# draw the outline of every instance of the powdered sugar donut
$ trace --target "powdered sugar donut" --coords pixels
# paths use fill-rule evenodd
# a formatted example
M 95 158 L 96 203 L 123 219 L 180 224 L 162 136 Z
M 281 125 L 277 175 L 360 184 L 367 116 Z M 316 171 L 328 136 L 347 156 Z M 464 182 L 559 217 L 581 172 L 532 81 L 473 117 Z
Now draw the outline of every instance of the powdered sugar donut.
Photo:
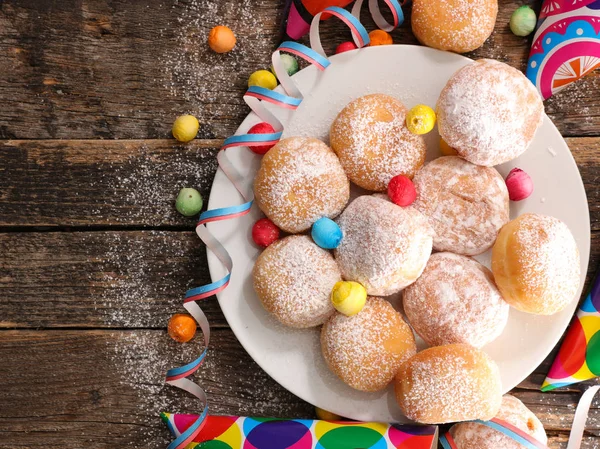
M 524 447 L 511 438 L 498 431 L 487 426 L 475 423 L 460 423 L 453 426 L 450 430 L 450 432 L 456 445 L 457 449 L 523 449 Z M 543 425 L 535 415 L 518 399 L 510 395 L 504 395 L 502 399 L 502 403 L 496 418 L 503 420 L 525 432 L 530 435 L 543 444 L 547 444 L 547 437 Z
M 556 218 L 537 214 L 525 214 L 510 222 L 501 229 L 492 252 L 492 270 L 498 287 L 506 301 L 512 306 L 524 312 L 545 315 L 550 315 L 561 311 L 575 298 L 580 282 L 580 259 L 576 242 L 567 225 Z
M 334 253 L 344 279 L 359 282 L 365 287 L 369 295 L 387 296 L 397 292 L 416 280 L 423 270 L 431 253 L 432 243 L 432 231 L 425 220 L 416 217 L 419 212 L 415 210 L 408 211 L 384 199 L 374 196 L 360 196 L 351 202 L 337 220 L 344 237 Z
M 498 8 L 498 0 L 413 0 L 411 20 L 412 29 L 415 36 L 422 44 L 438 49 L 462 53 L 474 50 L 480 47 L 491 34 L 495 25 Z
M 256 261 L 253 272 L 254 288 L 265 309 L 275 316 L 282 324 L 297 328 L 306 328 L 323 324 L 335 311 L 329 297 L 335 282 L 341 281 L 341 277 L 337 264 L 329 252 L 320 248 L 307 236 L 289 236 L 273 243 L 263 251 Z
M 353 388 L 364 391 L 378 391 L 386 387 L 393 379 L 401 364 L 416 353 L 416 344 L 411 329 L 398 312 L 384 299 L 371 297 L 367 299 L 365 306 L 358 314 L 351 316 L 336 313 L 324 325 L 321 332 L 321 344 L 323 355 L 329 367 L 340 379 Z
M 431 346 L 436 346 L 454 343 L 464 343 L 479 348 L 492 341 L 501 334 L 508 320 L 509 306 L 502 298 L 494 282 L 491 271 L 471 258 L 446 252 L 432 254 L 421 276 L 411 285 L 403 291 L 404 310 L 413 329 Z
M 437 103 L 438 128 L 441 136 L 448 145 L 456 150 L 460 156 L 473 163 L 486 166 L 492 166 L 507 162 L 517 157 L 527 149 L 542 122 L 544 107 L 540 96 L 532 83 L 518 70 L 498 61 L 483 59 L 474 62 L 462 68 L 454 74 L 442 91 Z
M 500 374 L 497 365 L 487 354 L 480 350 L 465 344 L 453 344 L 429 348 L 420 352 L 403 364 L 397 374 L 395 382 L 395 392 L 398 403 L 403 412 L 408 418 L 421 423 L 436 424 L 477 419 L 488 420 L 494 417 L 499 410 L 502 398 Z
M 392 177 L 403 174 L 411 179 L 425 161 L 426 148 L 423 137 L 412 133 L 406 127 L 405 120 L 407 108 L 398 99 L 382 94 L 373 94 L 358 98 L 347 105 L 338 115 L 330 127 L 330 145 L 337 154 L 350 180 L 361 187 L 373 191 L 384 191 Z
M 264 156 L 254 182 L 254 192 L 258 207 L 281 229 L 290 233 L 297 233 L 309 229 L 315 221 L 322 217 L 334 218 L 342 211 L 349 199 L 349 182 L 339 161 L 334 152 L 325 144 L 318 139 L 302 137 L 290 137 L 280 141 Z
M 493 168 L 477 166 L 455 156 L 446 156 L 433 160 L 416 174 L 414 181 L 417 192 L 417 198 L 413 206 L 427 217 L 435 232 L 433 247 L 438 251 L 446 251 L 466 255 L 474 255 L 482 253 L 492 246 L 500 229 L 509 219 L 509 201 L 507 188 L 501 175 Z

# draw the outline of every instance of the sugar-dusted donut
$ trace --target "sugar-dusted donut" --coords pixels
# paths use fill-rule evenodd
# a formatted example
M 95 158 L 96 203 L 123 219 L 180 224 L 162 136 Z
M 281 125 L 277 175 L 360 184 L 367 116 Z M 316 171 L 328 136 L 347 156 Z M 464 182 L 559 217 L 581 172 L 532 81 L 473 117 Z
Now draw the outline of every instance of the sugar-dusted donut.
M 524 312 L 545 315 L 550 315 L 561 311 L 574 299 L 580 284 L 580 259 L 576 241 L 566 224 L 553 217 L 536 214 L 524 214 L 508 223 L 501 229 L 492 251 L 492 269 L 496 283 L 504 298 L 510 305 Z
M 507 188 L 502 177 L 494 168 L 477 166 L 455 156 L 446 156 L 435 159 L 424 166 L 413 179 L 418 196 L 412 206 L 427 217 L 435 232 L 433 247 L 438 251 L 446 251 L 466 255 L 477 255 L 489 249 L 493 244 L 501 227 L 509 221 L 509 200 Z
M 267 152 L 263 158 L 254 182 L 254 191 L 257 205 L 279 228 L 290 233 L 297 233 L 309 229 L 315 221 L 322 217 L 334 218 L 342 211 L 349 199 L 349 182 L 339 161 L 334 152 L 324 143 L 318 139 L 303 137 L 291 137 L 282 140 Z
M 338 222 L 343 234 L 342 240 L 334 253 L 344 279 L 359 282 L 365 287 L 369 295 L 386 296 L 393 294 L 415 281 L 423 270 L 431 253 L 432 245 L 432 230 L 418 211 L 404 209 L 377 195 L 359 197 L 352 201 L 340 216 Z
M 330 299 L 330 294 L 333 287 L 341 278 L 337 264 L 329 252 L 320 248 L 307 236 L 289 236 L 273 243 L 263 251 L 256 261 L 253 272 L 253 281 L 255 290 L 265 309 L 272 314 L 283 324 L 297 328 L 307 328 L 323 324 L 333 313 L 334 309 Z
M 480 47 L 491 34 L 495 25 L 498 8 L 498 0 L 413 0 L 411 22 L 414 35 L 422 44 L 438 49 L 462 53 L 474 50 Z
M 375 191 L 384 191 L 392 177 L 403 174 L 411 179 L 425 161 L 426 148 L 423 137 L 409 132 L 405 123 L 407 110 L 401 101 L 391 96 L 380 94 L 372 94 L 358 98 L 347 105 L 338 115 L 330 127 L 330 145 L 337 154 L 350 180 L 364 189 Z
M 411 329 L 398 312 L 385 299 L 370 297 L 361 311 L 357 315 L 347 316 L 336 313 L 324 324 L 321 333 L 321 345 L 323 355 L 329 367 L 340 379 L 353 388 L 364 391 L 378 391 L 386 387 L 393 379 L 401 364 L 416 353 L 416 345 Z
M 523 449 L 523 446 L 511 438 L 496 430 L 484 425 L 475 423 L 460 423 L 453 426 L 450 431 L 457 449 Z M 505 395 L 502 399 L 502 403 L 499 411 L 495 417 L 506 422 L 525 432 L 543 444 L 547 444 L 547 437 L 543 425 L 533 412 L 526 407 L 520 400 L 510 395 Z
M 494 282 L 492 272 L 478 262 L 471 258 L 446 252 L 432 254 L 421 276 L 411 285 L 403 291 L 403 300 L 404 310 L 413 329 L 431 346 L 436 346 L 454 343 L 463 343 L 480 348 L 497 338 L 502 332 L 508 320 L 509 306 L 502 298 Z
M 505 163 L 519 156 L 528 148 L 534 137 L 536 131 L 542 122 L 544 107 L 540 96 L 533 84 L 518 70 L 499 61 L 483 59 L 474 62 L 458 70 L 450 79 L 440 94 L 437 104 L 438 129 L 443 140 L 462 157 L 475 164 L 489 166 Z
M 418 353 L 403 364 L 397 374 L 395 381 L 395 392 L 398 403 L 403 412 L 408 418 L 421 423 L 436 424 L 477 419 L 488 420 L 496 415 L 500 407 L 502 396 L 500 375 L 498 366 L 485 352 L 465 344 L 454 344 L 429 348 Z

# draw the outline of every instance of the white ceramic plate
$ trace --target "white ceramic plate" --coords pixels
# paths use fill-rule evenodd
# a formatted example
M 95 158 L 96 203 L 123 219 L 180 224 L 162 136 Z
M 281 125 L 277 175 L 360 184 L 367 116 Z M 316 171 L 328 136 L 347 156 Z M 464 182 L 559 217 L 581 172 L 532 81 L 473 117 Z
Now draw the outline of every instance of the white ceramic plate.
M 209 224 L 209 228 L 230 252 L 234 262 L 234 269 L 229 287 L 218 295 L 219 303 L 230 326 L 248 353 L 267 373 L 284 387 L 306 401 L 329 411 L 357 420 L 392 422 L 406 421 L 395 402 L 392 388 L 376 394 L 358 392 L 345 385 L 329 371 L 321 355 L 318 329 L 296 330 L 285 328 L 267 314 L 253 290 L 251 272 L 259 250 L 251 243 L 251 225 L 262 215 L 256 207 L 251 213 L 239 219 Z M 441 90 L 454 72 L 471 61 L 466 57 L 416 46 L 379 46 L 333 56 L 331 65 L 324 73 L 311 66 L 297 73 L 293 78 L 306 97 L 296 112 L 274 107 L 268 107 L 285 124 L 284 136 L 300 135 L 318 137 L 327 142 L 329 126 L 339 111 L 351 100 L 368 93 L 385 93 L 398 98 L 410 107 L 420 103 L 434 106 Z M 527 211 L 555 216 L 567 224 L 576 238 L 580 252 L 583 284 L 589 258 L 590 236 L 588 204 L 580 175 L 567 145 L 549 118 L 545 117 L 532 145 L 522 157 L 497 168 L 504 177 L 515 165 L 525 170 L 533 177 L 535 189 L 531 197 L 519 203 L 511 203 L 511 219 Z M 507 326 L 501 337 L 484 348 L 499 365 L 505 392 L 509 391 L 530 374 L 543 360 L 556 344 L 566 328 L 577 305 L 580 292 L 565 311 L 550 317 L 528 315 L 512 309 Z M 220 170 L 214 180 L 209 203 L 210 209 L 238 204 L 243 200 Z M 242 173 L 253 179 L 260 162 L 260 157 L 239 149 L 230 151 L 230 158 Z M 436 129 L 426 136 L 429 159 L 439 156 L 439 136 Z M 208 259 L 212 279 L 216 280 L 224 276 L 224 270 L 214 255 L 209 252 Z M 238 129 L 241 133 L 260 120 L 251 113 Z M 477 258 L 489 267 L 489 253 Z

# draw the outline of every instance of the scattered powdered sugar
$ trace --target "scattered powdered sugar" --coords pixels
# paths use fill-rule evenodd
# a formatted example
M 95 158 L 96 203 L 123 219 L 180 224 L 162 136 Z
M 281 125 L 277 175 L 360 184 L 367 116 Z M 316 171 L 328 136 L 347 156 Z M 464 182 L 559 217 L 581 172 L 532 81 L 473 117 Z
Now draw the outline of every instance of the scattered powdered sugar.
M 496 449 L 521 449 L 524 447 L 513 439 L 496 430 L 484 425 L 473 423 L 460 423 L 453 426 L 450 431 L 454 440 L 458 447 L 466 447 L 481 448 L 488 447 Z M 543 444 L 547 444 L 547 437 L 543 426 L 539 420 L 521 401 L 514 397 L 509 395 L 503 396 L 501 408 L 496 417 L 511 424 L 530 435 Z
M 552 313 L 563 308 L 567 304 L 573 300 L 579 286 L 580 272 L 579 253 L 575 239 L 566 224 L 553 217 L 536 214 L 523 214 L 518 219 L 518 225 L 514 230 L 513 239 L 517 253 L 515 263 L 519 262 L 519 269 L 516 281 L 531 295 L 537 298 L 543 298 L 543 302 L 536 305 L 548 313 Z
M 334 151 L 338 154 L 341 163 L 350 179 L 359 186 L 369 190 L 384 191 L 392 177 L 401 174 L 412 178 L 425 161 L 426 146 L 422 137 L 408 131 L 405 124 L 406 108 L 400 101 L 390 96 L 379 94 L 373 94 L 358 98 L 347 105 L 339 114 L 331 126 L 330 143 Z
M 432 243 L 431 230 L 423 224 L 424 220 L 417 219 L 412 215 L 419 213 L 415 211 L 408 212 L 396 205 L 379 197 L 366 195 L 356 198 L 339 217 L 338 222 L 344 236 L 341 243 L 334 253 L 344 279 L 360 282 L 370 295 L 387 296 L 395 293 L 416 280 L 423 270 L 431 252 Z
M 509 306 L 502 298 L 493 280 L 492 273 L 476 261 L 467 257 L 445 252 L 432 254 L 424 271 L 417 281 L 403 291 L 403 300 L 404 310 L 415 331 L 431 346 L 436 346 L 455 343 L 465 343 L 479 348 L 492 341 L 501 334 L 508 320 Z
M 386 300 L 379 298 L 368 298 L 364 308 L 357 314 L 349 317 L 341 314 L 336 314 L 323 326 L 321 339 L 324 356 L 331 369 L 347 383 L 354 388 L 366 391 L 376 391 L 388 386 L 402 363 L 412 357 L 416 352 L 415 340 L 409 326 L 403 321 L 401 317 Z
M 318 219 L 322 217 L 334 218 L 343 210 L 349 198 L 350 190 L 349 182 L 337 157 L 329 147 L 317 138 L 293 137 L 281 141 L 264 156 L 255 179 L 254 189 L 257 203 L 261 210 L 278 226 L 285 231 L 293 233 L 301 232 L 309 228 Z
M 488 420 L 495 416 L 500 406 L 501 398 L 501 387 L 499 370 L 496 364 L 487 354 L 468 345 L 448 345 L 426 349 L 419 353 L 402 366 L 398 374 L 401 384 L 397 390 L 403 411 L 408 418 L 425 423 L 442 423 L 478 419 Z
M 455 73 L 441 93 L 437 104 L 438 126 L 441 137 L 463 157 L 476 164 L 488 166 L 496 165 L 512 160 L 524 152 L 531 142 L 537 129 L 541 125 L 543 116 L 543 103 L 533 84 L 519 71 L 501 62 L 483 59 L 466 66 Z
M 477 255 L 489 249 L 494 243 L 500 229 L 509 219 L 509 200 L 507 187 L 502 177 L 494 168 L 478 166 L 454 156 L 446 156 L 431 161 L 420 170 L 413 179 L 417 193 L 417 198 L 413 206 L 427 217 L 435 232 L 433 248 L 439 251 L 447 251 L 467 255 Z
M 285 325 L 300 328 L 312 327 L 322 324 L 335 312 L 330 300 L 331 289 L 341 278 L 337 264 L 329 252 L 320 248 L 307 236 L 289 236 L 270 245 L 259 257 L 254 268 L 254 287 L 265 308 Z

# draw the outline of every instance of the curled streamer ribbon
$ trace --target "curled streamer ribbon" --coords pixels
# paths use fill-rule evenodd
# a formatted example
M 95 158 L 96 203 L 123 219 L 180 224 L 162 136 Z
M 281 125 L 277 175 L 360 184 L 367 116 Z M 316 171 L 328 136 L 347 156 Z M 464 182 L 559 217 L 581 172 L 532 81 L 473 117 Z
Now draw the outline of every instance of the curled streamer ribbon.
M 582 439 L 588 414 L 590 408 L 594 397 L 600 389 L 600 385 L 589 388 L 582 396 L 576 410 L 570 435 L 567 447 L 566 449 L 580 449 Z M 487 426 L 504 434 L 527 449 L 549 449 L 546 445 L 537 440 L 527 433 L 507 422 L 499 419 L 495 418 L 489 421 L 485 421 L 477 420 L 472 422 Z M 446 434 L 440 437 L 439 441 L 444 449 L 458 449 L 449 431 Z
M 261 103 L 265 102 L 284 108 L 295 110 L 300 104 L 303 98 L 303 94 L 287 73 L 280 58 L 280 52 L 284 51 L 302 58 L 323 72 L 330 64 L 321 44 L 319 34 L 319 24 L 322 13 L 318 13 L 312 21 L 310 38 L 311 48 L 295 42 L 283 42 L 272 55 L 273 68 L 286 94 L 255 86 L 249 88 L 243 98 L 253 112 L 263 121 L 272 125 L 275 132 L 267 134 L 244 134 L 232 136 L 226 139 L 217 156 L 218 165 L 243 198 L 244 204 L 205 211 L 200 216 L 196 228 L 197 235 L 216 256 L 227 270 L 227 274 L 222 278 L 209 284 L 189 290 L 186 294 L 183 306 L 198 323 L 204 336 L 204 349 L 199 357 L 186 365 L 168 370 L 166 377 L 166 383 L 184 390 L 198 398 L 204 407 L 202 413 L 184 433 L 177 432 L 175 440 L 169 444 L 168 449 L 183 449 L 197 436 L 206 422 L 208 414 L 208 403 L 206 394 L 200 386 L 187 378 L 198 370 L 206 357 L 210 339 L 210 327 L 206 316 L 197 302 L 220 292 L 228 286 L 233 268 L 233 261 L 225 248 L 212 234 L 205 225 L 211 222 L 231 219 L 248 214 L 254 201 L 252 181 L 239 174 L 227 157 L 226 150 L 235 147 L 249 147 L 277 143 L 283 134 L 283 124 Z M 353 14 L 339 7 L 326 8 L 323 12 L 337 17 L 349 27 L 359 49 L 370 43 L 368 33 L 357 17 L 363 0 L 358 0 L 353 10 Z M 403 17 L 402 10 L 397 0 L 384 0 L 393 12 L 394 24 L 387 23 L 381 14 L 376 0 L 369 0 L 369 7 L 376 23 L 390 30 L 402 23 Z

